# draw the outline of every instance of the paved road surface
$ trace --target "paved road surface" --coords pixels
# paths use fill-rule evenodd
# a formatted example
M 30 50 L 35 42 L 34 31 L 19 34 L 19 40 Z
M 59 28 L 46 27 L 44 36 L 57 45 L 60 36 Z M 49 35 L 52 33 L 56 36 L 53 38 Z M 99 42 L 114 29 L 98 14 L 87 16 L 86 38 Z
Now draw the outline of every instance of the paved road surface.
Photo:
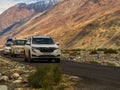
M 65 61 L 61 61 L 61 63 L 58 63 L 59 67 L 60 65 L 62 68 L 63 72 L 67 74 L 74 75 L 81 77 L 86 78 L 89 80 L 95 81 L 96 83 L 96 81 L 109 84 L 110 85 L 115 85 L 120 86 L 120 68 L 116 67 L 111 67 L 96 65 L 85 64 L 74 62 Z M 24 62 L 24 59 L 22 57 L 16 58 L 12 58 L 9 56 L 5 56 L 5 57 L 18 62 L 34 66 L 35 67 L 41 66 L 43 65 L 47 65 L 52 63 L 45 62 L 36 62 L 32 63 Z M 57 64 L 57 63 L 53 63 L 52 64 L 53 64 Z

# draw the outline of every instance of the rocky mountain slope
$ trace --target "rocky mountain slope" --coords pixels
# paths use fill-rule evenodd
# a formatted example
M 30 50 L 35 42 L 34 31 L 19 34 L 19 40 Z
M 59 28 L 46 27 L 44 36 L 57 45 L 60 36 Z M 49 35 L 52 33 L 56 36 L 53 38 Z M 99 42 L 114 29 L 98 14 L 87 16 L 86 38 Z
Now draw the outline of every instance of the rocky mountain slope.
M 10 36 L 13 37 L 19 37 L 26 38 L 32 35 L 48 35 L 53 37 L 56 41 L 60 42 L 60 45 L 61 47 L 66 49 L 67 48 L 118 48 L 120 44 L 120 37 L 119 39 L 120 33 L 120 0 L 62 0 L 64 1 L 60 3 L 53 8 L 48 12 L 40 14 L 41 13 L 39 13 L 19 27 L 11 30 L 11 32 L 7 32 L 2 38 L 3 40 L 7 38 L 6 37 Z
M 22 23 L 30 18 L 37 13 L 42 12 L 46 10 L 51 8 L 52 7 L 59 2 L 57 1 L 59 0 L 46 0 L 44 1 L 40 1 L 35 3 L 29 4 L 28 5 L 25 3 L 20 3 L 10 8 L 4 12 L 0 15 L 0 22 L 1 20 L 0 25 L 0 35 L 4 34 L 5 32 L 9 31 L 10 26 L 12 29 L 13 25 L 15 28 L 17 23 L 17 26 L 21 25 Z

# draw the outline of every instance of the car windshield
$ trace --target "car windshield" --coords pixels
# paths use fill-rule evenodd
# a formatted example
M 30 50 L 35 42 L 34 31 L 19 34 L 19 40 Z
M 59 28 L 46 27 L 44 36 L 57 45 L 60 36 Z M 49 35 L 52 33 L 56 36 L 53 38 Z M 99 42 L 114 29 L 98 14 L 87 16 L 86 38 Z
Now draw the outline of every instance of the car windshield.
M 54 41 L 50 38 L 33 38 L 32 43 L 35 44 L 54 44 Z
M 8 38 L 7 42 L 12 42 L 12 38 Z
M 15 40 L 14 43 L 14 45 L 25 45 L 26 44 L 26 40 Z
M 12 45 L 10 44 L 6 44 L 6 47 L 10 47 Z

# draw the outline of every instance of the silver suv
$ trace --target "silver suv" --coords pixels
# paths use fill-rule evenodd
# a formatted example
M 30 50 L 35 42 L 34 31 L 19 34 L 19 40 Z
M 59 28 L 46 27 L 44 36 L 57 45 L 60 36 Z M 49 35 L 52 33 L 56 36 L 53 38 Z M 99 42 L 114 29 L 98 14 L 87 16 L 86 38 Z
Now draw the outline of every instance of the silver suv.
M 34 36 L 30 37 L 26 43 L 25 48 L 25 61 L 33 62 L 31 61 L 36 60 L 49 60 L 47 61 L 55 60 L 58 64 L 60 61 L 61 50 L 60 50 L 58 45 L 55 43 L 51 37 L 43 36 Z
M 4 55 L 9 54 L 10 54 L 11 50 L 11 43 L 6 43 L 4 47 L 4 52 L 3 53 Z

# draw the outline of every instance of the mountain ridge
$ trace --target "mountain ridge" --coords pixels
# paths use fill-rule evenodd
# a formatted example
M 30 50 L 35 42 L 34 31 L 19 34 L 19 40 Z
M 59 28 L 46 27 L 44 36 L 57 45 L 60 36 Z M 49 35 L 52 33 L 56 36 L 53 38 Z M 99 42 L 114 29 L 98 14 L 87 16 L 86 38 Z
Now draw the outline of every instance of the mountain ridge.
M 60 3 L 50 10 L 49 12 L 41 14 L 30 20 L 23 25 L 17 28 L 15 29 L 17 29 L 15 33 L 6 33 L 6 36 L 3 38 L 11 36 L 14 37 L 26 38 L 33 35 L 41 35 L 52 36 L 55 40 L 56 41 L 60 42 L 60 44 L 61 48 L 65 49 L 70 48 L 94 48 L 118 48 L 120 43 L 119 42 L 120 26 L 120 1 L 118 0 L 115 1 L 111 0 L 74 0 L 76 1 L 70 0 L 62 0 L 64 1 Z
M 0 16 L 0 22 L 1 20 L 0 25 L 0 32 L 4 32 L 4 29 L 6 29 L 10 26 L 16 23 L 21 22 L 25 22 L 23 21 L 27 20 L 36 14 L 40 12 L 42 12 L 51 8 L 56 4 L 57 4 L 59 0 L 48 0 L 46 1 L 41 1 L 34 3 L 30 4 L 22 3 L 16 4 L 15 6 L 11 7 L 7 10 L 3 12 Z

